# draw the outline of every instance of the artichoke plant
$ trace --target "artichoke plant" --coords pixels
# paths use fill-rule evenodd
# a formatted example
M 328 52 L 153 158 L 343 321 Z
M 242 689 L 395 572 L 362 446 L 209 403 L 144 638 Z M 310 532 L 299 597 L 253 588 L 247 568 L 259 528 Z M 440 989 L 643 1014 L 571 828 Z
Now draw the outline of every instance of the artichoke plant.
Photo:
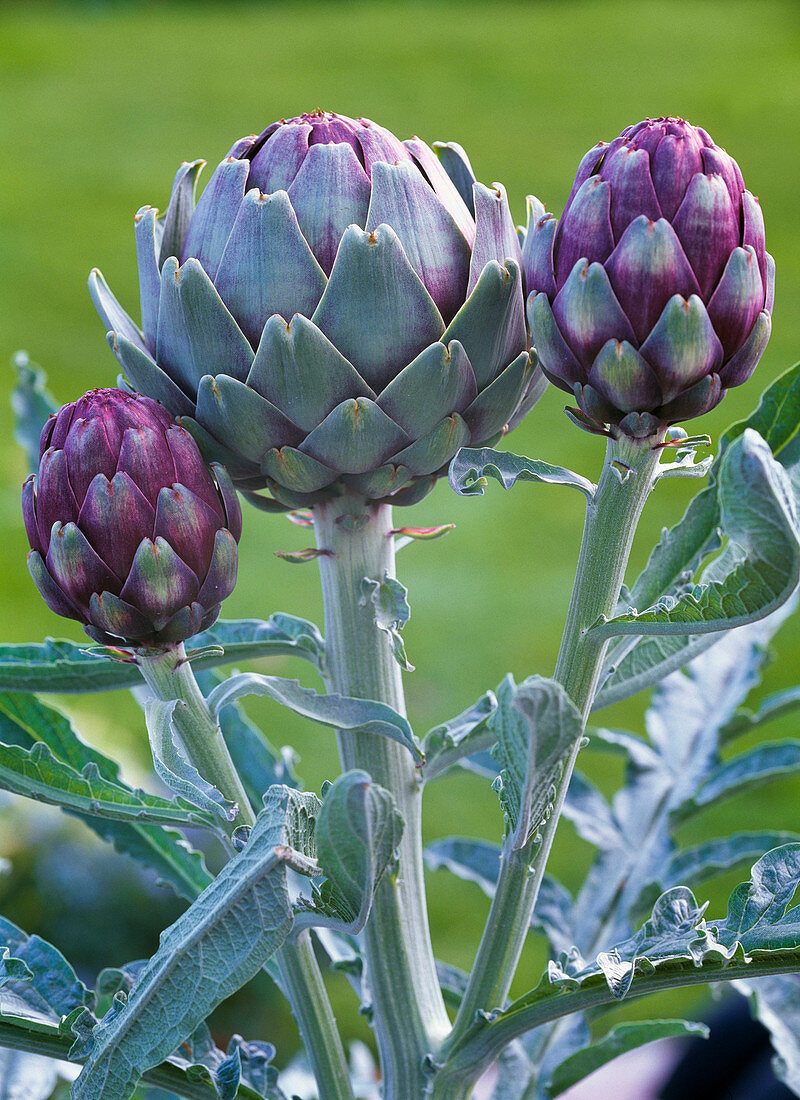
M 276 507 L 298 507 L 349 489 L 369 499 L 409 503 L 423 496 L 460 447 L 494 441 L 532 406 L 546 384 L 528 347 L 520 247 L 503 187 L 476 184 L 466 154 L 455 144 L 440 146 L 438 155 L 420 139 L 401 140 L 372 122 L 319 111 L 268 126 L 260 136 L 240 139 L 214 172 L 195 206 L 194 190 L 202 160 L 181 165 L 165 215 L 148 206 L 137 212 L 135 229 L 141 289 L 141 329 L 126 315 L 97 271 L 90 277 L 90 291 L 129 384 L 161 403 L 194 434 L 206 456 L 225 464 L 241 490 L 269 489 Z
M 634 437 L 648 437 L 667 425 L 704 413 L 717 405 L 728 389 L 749 379 L 769 339 L 774 291 L 774 261 L 765 249 L 764 223 L 758 200 L 745 188 L 738 164 L 702 130 L 678 118 L 660 118 L 628 127 L 614 142 L 597 144 L 582 159 L 560 223 L 535 199 L 529 199 L 529 222 L 523 250 L 532 334 L 544 372 L 554 384 L 573 395 L 585 416 Z
M 23 512 L 31 549 L 28 558 L 30 572 L 47 605 L 56 613 L 80 621 L 91 637 L 104 644 L 151 647 L 180 642 L 211 625 L 236 581 L 241 515 L 237 495 L 224 468 L 215 465 L 213 477 L 191 436 L 154 400 L 117 389 L 95 389 L 49 418 L 41 433 L 39 473 L 30 476 L 23 486 Z

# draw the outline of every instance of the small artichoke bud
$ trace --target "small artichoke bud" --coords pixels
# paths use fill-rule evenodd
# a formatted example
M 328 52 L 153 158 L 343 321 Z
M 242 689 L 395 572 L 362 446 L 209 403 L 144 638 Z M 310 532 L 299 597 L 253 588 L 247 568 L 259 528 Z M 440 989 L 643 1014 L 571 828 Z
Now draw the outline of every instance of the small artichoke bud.
M 674 423 L 715 408 L 728 389 L 749 379 L 769 340 L 774 292 L 774 261 L 765 249 L 764 223 L 758 200 L 746 189 L 737 163 L 700 128 L 672 117 L 632 125 L 610 144 L 599 143 L 583 157 L 560 223 L 534 199 L 529 200 L 530 217 L 523 253 L 529 295 L 528 312 L 534 342 L 545 374 L 557 386 L 572 394 L 587 417 L 633 437 L 647 437 Z
M 101 644 L 153 647 L 182 641 L 213 624 L 236 581 L 241 512 L 235 491 L 223 467 L 207 467 L 192 437 L 154 400 L 115 389 L 95 389 L 49 418 L 41 433 L 39 470 L 23 484 L 22 504 L 30 547 L 29 570 L 45 602 L 55 613 L 80 621 L 89 635 Z
M 411 503 L 426 493 L 460 447 L 494 440 L 530 408 L 546 384 L 528 346 L 519 242 L 503 187 L 476 184 L 467 158 L 458 145 L 442 146 L 438 154 L 418 138 L 402 141 L 375 123 L 320 111 L 272 124 L 259 136 L 240 139 L 213 173 L 195 207 L 194 186 L 202 161 L 180 167 L 165 215 L 145 206 L 135 217 L 143 328 L 139 331 L 95 271 L 89 287 L 113 348 L 132 386 L 154 398 L 189 427 L 206 455 L 226 464 L 238 489 L 268 489 L 283 506 L 297 508 L 348 490 L 369 499 Z

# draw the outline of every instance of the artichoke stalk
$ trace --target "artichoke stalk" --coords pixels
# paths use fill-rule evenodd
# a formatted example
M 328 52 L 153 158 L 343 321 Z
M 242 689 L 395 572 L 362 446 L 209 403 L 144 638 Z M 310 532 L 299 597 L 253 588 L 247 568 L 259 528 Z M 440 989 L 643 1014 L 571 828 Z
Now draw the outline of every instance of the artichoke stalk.
M 89 635 L 101 644 L 158 647 L 174 645 L 209 627 L 218 617 L 221 601 L 229 595 L 236 582 L 241 516 L 237 495 L 223 467 L 208 468 L 191 436 L 154 400 L 115 389 L 95 389 L 49 418 L 41 433 L 39 472 L 25 480 L 22 497 L 25 523 L 31 549 L 28 558 L 29 570 L 45 602 L 55 613 L 80 621 Z
M 745 187 L 738 164 L 701 129 L 677 118 L 660 118 L 629 126 L 614 142 L 595 145 L 582 159 L 560 222 L 536 198 L 529 198 L 529 220 L 523 250 L 532 334 L 544 372 L 555 385 L 574 395 L 581 412 L 592 421 L 633 437 L 653 437 L 665 426 L 715 408 L 728 389 L 748 380 L 769 340 L 774 293 L 774 261 L 765 249 L 764 221 L 758 201 Z
M 137 212 L 135 230 L 141 288 L 141 329 L 128 317 L 96 270 L 90 276 L 90 291 L 129 385 L 159 401 L 193 433 L 205 455 L 225 465 L 239 490 L 269 489 L 266 507 L 305 507 L 348 491 L 368 500 L 410 504 L 424 496 L 461 446 L 491 443 L 520 420 L 545 388 L 526 330 L 521 250 L 503 187 L 477 184 L 464 151 L 454 144 L 440 146 L 438 155 L 417 137 L 403 142 L 375 123 L 319 111 L 269 125 L 260 136 L 241 138 L 214 172 L 195 206 L 195 186 L 203 161 L 184 163 L 178 171 L 165 215 L 148 205 Z

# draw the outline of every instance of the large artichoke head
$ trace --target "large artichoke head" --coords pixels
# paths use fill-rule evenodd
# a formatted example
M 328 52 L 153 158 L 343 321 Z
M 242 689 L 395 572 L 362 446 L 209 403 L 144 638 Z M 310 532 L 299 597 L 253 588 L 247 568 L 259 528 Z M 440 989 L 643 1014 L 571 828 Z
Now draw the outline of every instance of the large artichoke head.
M 236 493 L 223 467 L 208 469 L 191 435 L 173 421 L 164 408 L 149 398 L 114 389 L 93 390 L 48 419 L 41 434 L 39 470 L 23 486 L 23 512 L 31 549 L 28 560 L 31 575 L 46 603 L 56 613 L 82 622 L 88 635 L 104 644 L 157 647 L 180 642 L 211 625 L 218 617 L 221 601 L 233 590 L 237 572 L 237 544 L 241 529 L 241 513 Z
M 194 434 L 206 456 L 225 464 L 240 490 L 268 488 L 277 506 L 298 507 L 348 489 L 369 499 L 411 503 L 425 494 L 461 445 L 488 443 L 519 420 L 546 384 L 530 351 L 526 328 L 520 246 L 503 187 L 476 184 L 466 156 L 457 145 L 442 146 L 438 154 L 417 138 L 403 142 L 369 120 L 318 112 L 271 125 L 259 136 L 240 139 L 214 172 L 195 206 L 194 189 L 202 161 L 181 165 L 165 215 L 145 206 L 136 216 L 142 323 L 141 330 L 117 303 L 97 271 L 90 277 L 90 291 L 129 384 L 165 405 Z
M 719 403 L 727 389 L 749 379 L 769 339 L 774 291 L 774 262 L 765 249 L 764 223 L 758 200 L 745 188 L 739 166 L 702 129 L 676 118 L 661 118 L 628 127 L 614 142 L 597 144 L 583 158 L 560 223 L 533 198 L 524 250 L 531 332 L 546 376 L 558 387 L 573 394 L 586 417 L 634 437 L 648 437 L 669 424 L 704 413 Z

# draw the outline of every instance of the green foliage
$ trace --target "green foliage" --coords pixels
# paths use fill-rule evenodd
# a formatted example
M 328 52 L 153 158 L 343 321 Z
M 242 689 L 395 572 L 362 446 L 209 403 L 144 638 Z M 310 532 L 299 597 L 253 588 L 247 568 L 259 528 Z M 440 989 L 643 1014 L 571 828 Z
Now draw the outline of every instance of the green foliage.
M 359 932 L 366 922 L 376 888 L 394 857 L 403 830 L 403 822 L 388 791 L 373 783 L 365 772 L 351 771 L 341 776 L 327 789 L 316 821 L 315 838 L 317 859 L 326 878 L 313 898 L 313 908 L 298 913 L 294 925 L 299 929 L 306 925 L 329 927 L 353 934 Z
M 121 1100 L 130 1096 L 141 1074 L 164 1060 L 219 1002 L 251 978 L 287 937 L 293 920 L 287 887 L 284 849 L 296 840 L 287 827 L 287 800 L 292 796 L 283 788 L 272 788 L 244 850 L 234 857 L 198 900 L 162 935 L 159 949 L 143 969 L 126 1002 L 118 997 L 95 1032 L 91 1054 L 73 1091 L 74 1100 L 88 1100 L 113 1094 Z M 259 912 L 259 921 L 251 919 L 254 912 Z
M 298 681 L 252 673 L 242 673 L 230 677 L 213 690 L 208 700 L 212 712 L 216 714 L 224 707 L 244 696 L 249 694 L 265 696 L 316 722 L 339 729 L 356 730 L 388 737 L 405 746 L 418 762 L 423 758 L 408 721 L 386 704 L 343 696 L 332 693 L 323 695 L 302 687 Z
M 584 477 L 565 468 L 542 461 L 488 448 L 462 448 L 453 459 L 450 468 L 450 484 L 457 493 L 468 496 L 483 495 L 489 476 L 500 482 L 505 490 L 511 489 L 517 481 L 532 481 L 571 486 L 581 491 L 590 502 L 597 487 Z
M 362 604 L 372 603 L 374 610 L 375 622 L 379 629 L 387 634 L 395 660 L 404 671 L 414 671 L 414 666 L 410 664 L 407 658 L 404 643 L 400 632 L 410 618 L 410 609 L 407 597 L 408 593 L 406 588 L 394 578 L 387 575 L 381 580 L 376 580 L 366 577 L 362 579 Z
M 495 755 L 501 768 L 493 786 L 499 796 L 509 834 L 514 833 L 514 847 L 521 847 L 549 816 L 555 784 L 560 776 L 566 758 L 581 736 L 582 719 L 561 684 L 535 675 L 516 686 L 510 674 L 497 689 L 497 707 L 486 722 L 497 741 Z
M 0 645 L 0 689 L 8 691 L 79 693 L 105 691 L 141 685 L 142 679 L 138 668 L 134 662 L 110 660 L 74 643 L 47 638 L 45 642 L 19 645 Z M 278 612 L 265 621 L 250 619 L 221 621 L 192 639 L 193 649 L 188 653 L 195 669 L 207 669 L 238 661 L 267 656 L 300 656 L 321 670 L 324 666 L 324 643 L 317 627 L 305 620 Z M 195 650 L 201 655 L 191 659 Z
M 191 900 L 211 881 L 200 854 L 192 850 L 179 832 L 147 821 L 148 808 L 170 814 L 174 824 L 207 823 L 212 819 L 180 800 L 171 803 L 132 789 L 123 783 L 117 763 L 84 742 L 64 715 L 32 695 L 0 693 L 0 784 L 21 794 L 51 802 L 81 817 L 95 832 L 151 870 L 183 896 Z
M 556 1067 L 550 1078 L 547 1092 L 549 1096 L 556 1097 L 613 1059 L 629 1051 L 651 1042 L 662 1039 L 684 1036 L 707 1038 L 710 1030 L 703 1024 L 676 1019 L 672 1020 L 652 1020 L 621 1024 L 611 1029 L 599 1040 L 569 1056 Z
M 760 619 L 785 603 L 800 581 L 800 535 L 791 483 L 781 464 L 773 459 L 767 443 L 749 428 L 728 447 L 719 470 L 718 485 L 721 527 L 731 541 L 724 555 L 707 569 L 701 582 L 676 596 L 662 597 L 649 611 L 632 611 L 598 623 L 590 628 L 598 639 L 625 634 L 698 634 L 730 629 Z

